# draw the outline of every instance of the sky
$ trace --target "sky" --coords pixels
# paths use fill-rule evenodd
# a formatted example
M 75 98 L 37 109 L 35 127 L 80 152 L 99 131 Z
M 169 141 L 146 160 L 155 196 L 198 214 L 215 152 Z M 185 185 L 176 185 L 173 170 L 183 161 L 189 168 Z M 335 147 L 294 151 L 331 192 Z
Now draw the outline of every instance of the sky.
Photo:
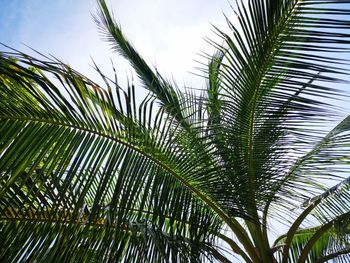
M 195 60 L 206 61 L 197 53 L 204 52 L 213 53 L 213 49 L 204 39 L 205 37 L 216 38 L 211 23 L 221 28 L 226 25 L 223 13 L 230 15 L 232 11 L 227 0 L 217 0 L 204 2 L 199 0 L 169 0 L 165 1 L 159 0 L 107 0 L 108 5 L 112 6 L 114 15 L 121 25 L 123 31 L 139 52 L 149 64 L 154 66 L 168 78 L 175 78 L 179 85 L 198 86 L 204 85 L 204 80 L 190 73 L 200 73 L 194 68 L 200 65 Z M 36 0 L 0 0 L 0 42 L 25 52 L 32 53 L 25 45 L 30 47 L 46 55 L 51 54 L 68 64 L 80 72 L 92 78 L 97 78 L 97 74 L 92 68 L 92 58 L 102 70 L 108 74 L 112 73 L 110 58 L 114 62 L 120 77 L 130 76 L 130 70 L 124 60 L 119 58 L 117 54 L 111 50 L 109 44 L 102 40 L 92 16 L 96 13 L 97 5 L 95 0 L 58 0 L 54 1 Z

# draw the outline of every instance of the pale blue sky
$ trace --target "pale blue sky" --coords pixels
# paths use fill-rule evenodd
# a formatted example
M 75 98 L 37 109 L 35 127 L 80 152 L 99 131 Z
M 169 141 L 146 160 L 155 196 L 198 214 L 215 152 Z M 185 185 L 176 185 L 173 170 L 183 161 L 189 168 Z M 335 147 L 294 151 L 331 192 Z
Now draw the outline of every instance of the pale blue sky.
M 198 52 L 203 51 L 211 52 L 211 47 L 202 39 L 207 36 L 213 36 L 210 23 L 223 27 L 226 23 L 222 13 L 232 14 L 227 0 L 218 0 L 205 2 L 198 0 L 170 0 L 166 1 L 158 0 L 149 1 L 143 0 L 111 0 L 107 1 L 113 8 L 115 16 L 122 26 L 124 32 L 148 62 L 156 66 L 163 73 L 169 77 L 175 76 L 181 86 L 185 81 L 187 85 L 202 85 L 201 81 L 189 73 L 198 64 L 193 60 L 200 59 Z M 117 58 L 116 54 L 109 49 L 108 43 L 102 41 L 92 17 L 96 10 L 96 4 L 94 0 L 58 0 L 54 1 L 40 0 L 0 0 L 0 41 L 15 48 L 29 52 L 23 43 L 45 54 L 52 54 L 87 75 L 93 78 L 97 76 L 91 68 L 91 56 L 104 71 L 111 72 L 110 61 L 111 56 L 115 62 L 121 78 L 128 72 L 123 61 Z

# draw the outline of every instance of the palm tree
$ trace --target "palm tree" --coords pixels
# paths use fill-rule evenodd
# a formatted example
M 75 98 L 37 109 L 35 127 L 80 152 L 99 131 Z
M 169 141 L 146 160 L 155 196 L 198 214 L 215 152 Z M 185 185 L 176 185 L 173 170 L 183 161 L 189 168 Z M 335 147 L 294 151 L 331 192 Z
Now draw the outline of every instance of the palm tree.
M 251 0 L 236 4 L 235 11 L 238 18 L 237 25 L 227 20 L 232 32 L 228 34 L 216 28 L 220 41 L 210 43 L 218 50 L 203 69 L 208 86 L 201 91 L 189 89 L 182 91 L 145 62 L 126 38 L 110 13 L 104 0 L 99 0 L 98 25 L 117 52 L 129 61 L 139 77 L 139 85 L 150 93 L 140 101 L 134 83 L 129 83 L 125 89 L 98 70 L 105 84 L 104 88 L 57 60 L 46 58 L 37 59 L 15 50 L 0 52 L 0 262 L 197 262 L 210 261 L 229 262 L 236 257 L 246 262 L 325 262 L 333 259 L 343 263 L 350 261 L 350 186 L 348 177 L 350 156 L 350 116 L 340 120 L 341 112 L 336 100 L 345 96 L 341 89 L 349 72 L 348 62 L 344 56 L 349 50 L 349 0 Z M 283 224 L 287 232 L 273 240 L 272 230 L 275 224 Z M 334 119 L 340 122 L 327 131 Z

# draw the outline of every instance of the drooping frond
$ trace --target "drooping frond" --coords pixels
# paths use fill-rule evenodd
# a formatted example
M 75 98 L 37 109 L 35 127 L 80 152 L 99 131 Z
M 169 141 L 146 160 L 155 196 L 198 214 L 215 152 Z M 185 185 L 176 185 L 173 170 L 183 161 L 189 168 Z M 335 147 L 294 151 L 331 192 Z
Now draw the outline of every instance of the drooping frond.
M 171 115 L 167 114 L 164 109 L 153 107 L 153 99 L 147 98 L 138 106 L 135 101 L 134 87 L 130 86 L 126 92 L 119 87 L 103 89 L 63 64 L 56 61 L 45 62 L 20 54 L 3 53 L 0 58 L 1 99 L 0 104 L 0 169 L 1 173 L 0 206 L 1 242 L 0 256 L 1 260 L 63 260 L 83 260 L 96 258 L 103 261 L 123 259 L 127 261 L 145 257 L 150 262 L 171 260 L 176 261 L 199 260 L 213 254 L 212 240 L 220 229 L 221 222 L 207 203 L 200 198 L 201 192 L 197 186 L 204 182 L 201 178 L 208 176 L 208 171 L 201 170 L 199 163 L 206 169 L 206 154 L 191 153 L 185 134 Z M 11 56 L 15 56 L 19 63 L 12 61 Z

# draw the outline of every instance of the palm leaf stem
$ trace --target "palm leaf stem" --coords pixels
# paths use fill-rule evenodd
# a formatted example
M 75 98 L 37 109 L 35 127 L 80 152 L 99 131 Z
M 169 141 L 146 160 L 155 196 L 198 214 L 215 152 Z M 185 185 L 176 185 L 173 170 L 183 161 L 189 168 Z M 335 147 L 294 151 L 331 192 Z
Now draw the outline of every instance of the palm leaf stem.
M 224 241 L 231 247 L 232 251 L 241 256 L 242 256 L 246 263 L 252 263 L 251 259 L 250 259 L 244 251 L 238 246 L 236 242 L 235 242 L 230 238 L 221 233 L 216 233 L 215 235 L 219 238 Z
M 290 247 L 294 236 L 298 229 L 300 225 L 303 221 L 315 207 L 316 206 L 321 202 L 321 199 L 318 200 L 307 207 L 297 218 L 289 229 L 286 235 L 286 240 L 283 248 L 282 255 L 283 255 L 281 263 L 287 263 L 288 261 L 288 251 Z M 275 244 L 277 244 L 277 240 L 276 239 Z
M 323 263 L 333 259 L 337 257 L 342 255 L 349 254 L 350 252 L 350 248 L 346 249 L 344 249 L 328 255 L 323 257 L 316 260 L 315 263 Z
M 43 218 L 39 216 L 35 217 L 35 216 L 30 217 L 28 216 L 17 216 L 19 215 L 11 217 L 8 216 L 4 217 L 0 217 L 0 222 L 4 222 L 4 221 L 8 222 L 12 221 L 23 222 L 31 222 L 44 223 L 59 224 L 76 225 L 99 227 L 105 227 L 106 225 L 105 219 L 103 218 L 98 219 L 93 221 L 90 221 L 86 218 L 80 218 L 82 219 L 71 221 L 75 218 L 69 219 L 70 218 L 65 219 L 61 218 L 55 218 L 49 215 L 46 216 L 48 217 L 43 217 Z M 125 231 L 129 231 L 127 227 L 128 226 L 124 226 L 121 230 Z M 118 228 L 122 227 L 118 224 Z
M 255 82 L 256 88 L 253 95 L 252 99 L 252 103 L 250 115 L 249 119 L 248 142 L 248 155 L 247 153 L 248 161 L 248 172 L 249 186 L 253 199 L 253 206 L 251 210 L 253 214 L 251 215 L 258 225 L 252 227 L 250 223 L 247 224 L 248 228 L 254 238 L 254 236 L 258 239 L 256 243 L 259 250 L 263 260 L 263 262 L 268 262 L 271 260 L 269 254 L 268 256 L 269 247 L 267 235 L 262 233 L 265 231 L 261 229 L 265 227 L 260 228 L 260 223 L 259 217 L 257 211 L 257 205 L 255 199 L 255 182 L 253 164 L 254 160 L 254 138 L 255 118 L 256 110 L 259 99 L 259 94 L 264 77 L 267 72 L 277 50 L 280 45 L 278 41 L 280 36 L 288 25 L 293 15 L 296 11 L 296 8 L 299 2 L 300 1 L 296 1 L 291 8 L 288 13 L 280 23 L 276 26 L 276 30 L 271 37 L 272 38 L 267 38 L 264 42 L 264 46 L 268 47 L 266 54 L 262 59 L 262 64 L 260 68 L 258 76 Z
M 327 231 L 331 228 L 332 228 L 335 223 L 340 222 L 345 219 L 346 219 L 350 216 L 350 212 L 348 212 L 334 219 L 323 225 L 318 229 L 305 246 L 302 251 L 299 258 L 297 263 L 302 263 L 306 261 L 309 253 L 313 246 L 320 237 Z
M 268 243 L 267 245 L 263 244 L 263 238 L 260 226 L 254 222 L 251 222 L 247 220 L 245 220 L 245 224 L 246 224 L 249 231 L 254 242 L 256 248 L 258 248 L 260 257 L 263 261 L 264 262 L 268 262 L 270 261 L 270 257 L 269 256 L 265 254 L 268 250 L 269 252 Z
M 217 249 L 213 248 L 211 248 L 212 255 L 220 262 L 223 263 L 231 263 L 231 261 L 221 254 Z
M 269 243 L 267 229 L 267 219 L 270 206 L 273 200 L 273 195 L 266 203 L 264 207 L 262 218 L 263 238 L 264 236 L 265 242 Z M 312 79 L 295 92 L 293 96 L 289 98 L 285 104 L 286 106 L 293 101 L 294 97 L 295 98 L 304 90 L 315 81 L 316 77 L 322 72 L 318 72 Z M 281 186 L 285 181 L 286 180 L 282 180 L 283 183 L 279 184 L 276 188 L 274 192 L 274 193 L 278 193 L 277 192 Z

